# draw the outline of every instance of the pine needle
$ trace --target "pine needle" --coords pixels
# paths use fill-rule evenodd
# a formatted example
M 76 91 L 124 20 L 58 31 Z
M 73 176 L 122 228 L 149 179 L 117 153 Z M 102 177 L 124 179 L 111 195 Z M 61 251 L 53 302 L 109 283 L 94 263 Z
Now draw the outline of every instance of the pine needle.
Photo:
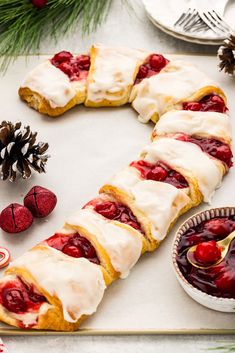
M 5 71 L 11 62 L 19 55 L 27 55 L 30 53 L 38 54 L 41 40 L 51 36 L 55 42 L 61 37 L 73 31 L 79 20 L 81 20 L 82 33 L 86 34 L 96 30 L 96 29 L 105 19 L 111 5 L 111 0 L 49 0 L 45 8 L 39 9 L 33 6 L 30 0 L 0 0 L 0 71 Z

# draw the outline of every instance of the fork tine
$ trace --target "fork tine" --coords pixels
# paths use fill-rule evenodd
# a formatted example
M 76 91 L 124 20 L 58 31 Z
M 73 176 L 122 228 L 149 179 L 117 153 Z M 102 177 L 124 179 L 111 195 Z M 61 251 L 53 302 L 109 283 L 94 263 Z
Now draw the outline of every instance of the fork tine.
M 221 32 L 226 33 L 228 32 L 228 29 L 225 29 L 222 25 L 220 20 L 214 15 L 213 10 L 211 14 L 208 10 L 208 13 L 212 22 L 214 23 L 217 28 L 221 30 Z
M 183 29 L 187 28 L 188 26 L 188 28 L 192 27 L 193 21 L 194 23 L 194 19 L 197 13 L 197 10 L 193 9 L 193 11 L 186 22 L 184 24 Z
M 180 17 L 178 19 L 174 24 L 174 26 L 180 25 L 182 19 L 183 21 L 184 17 L 185 19 L 186 13 L 182 13 Z
M 175 23 L 174 26 L 181 26 L 191 13 L 191 8 L 187 8 L 189 9 L 187 11 L 182 13 L 182 14 L 179 18 Z
M 214 10 L 212 11 L 214 15 L 214 16 L 217 20 L 218 21 L 219 21 L 221 26 L 222 26 L 229 32 L 233 32 L 233 30 L 227 22 Z
M 210 15 L 209 12 L 202 12 L 200 15 L 202 19 L 216 34 L 221 34 L 219 35 L 223 34 L 220 32 L 222 32 L 220 28 L 218 28 L 217 24 L 215 24 Z M 224 34 L 224 31 L 223 32 Z

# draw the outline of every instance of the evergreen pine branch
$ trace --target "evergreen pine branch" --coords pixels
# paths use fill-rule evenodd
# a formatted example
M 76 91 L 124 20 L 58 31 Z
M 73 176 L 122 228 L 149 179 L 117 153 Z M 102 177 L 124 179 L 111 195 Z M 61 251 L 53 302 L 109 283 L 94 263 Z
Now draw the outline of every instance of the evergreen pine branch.
M 83 34 L 93 32 L 105 19 L 111 4 L 111 0 L 48 0 L 47 4 L 44 8 L 38 9 L 28 0 L 0 0 L 0 71 L 5 71 L 11 61 L 15 59 L 18 55 L 27 55 L 30 53 L 38 54 L 41 40 L 49 36 L 53 37 L 54 41 L 72 31 L 80 19 Z

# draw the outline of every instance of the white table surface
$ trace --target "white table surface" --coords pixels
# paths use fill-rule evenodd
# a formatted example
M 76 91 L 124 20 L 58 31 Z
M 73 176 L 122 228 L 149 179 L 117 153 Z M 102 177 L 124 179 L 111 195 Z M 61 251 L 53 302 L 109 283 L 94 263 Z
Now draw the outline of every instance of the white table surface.
M 197 353 L 205 351 L 205 349 L 213 347 L 223 341 L 223 343 L 235 342 L 235 336 L 161 336 L 104 336 L 84 337 L 80 336 L 26 337 L 22 336 L 10 337 L 2 337 L 10 353 L 40 353 L 47 348 L 47 353 L 73 353 L 77 352 L 82 353 L 97 353 L 102 351 L 102 353 L 127 352 L 125 353 L 142 351 L 146 353 L 176 353 L 184 351 L 188 353 Z M 76 33 L 57 44 L 56 45 L 48 40 L 44 42 L 41 49 L 41 53 L 53 53 L 60 50 L 65 49 L 77 52 L 88 49 L 93 42 L 101 42 L 111 45 L 123 45 L 153 50 L 154 49 L 159 52 L 172 53 L 195 53 L 216 54 L 217 47 L 204 46 L 188 43 L 175 39 L 163 33 L 154 27 L 148 19 L 139 0 L 133 0 L 136 13 L 128 14 L 126 10 L 123 6 L 121 0 L 113 0 L 112 7 L 105 24 L 99 28 L 97 32 L 86 37 L 82 37 L 78 26 Z

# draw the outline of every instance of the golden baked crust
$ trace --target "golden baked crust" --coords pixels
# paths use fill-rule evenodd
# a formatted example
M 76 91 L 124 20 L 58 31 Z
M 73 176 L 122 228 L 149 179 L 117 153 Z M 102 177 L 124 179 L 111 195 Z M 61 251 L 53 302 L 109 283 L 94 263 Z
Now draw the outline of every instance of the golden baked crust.
M 50 105 L 49 101 L 38 93 L 31 90 L 30 88 L 26 87 L 21 87 L 18 92 L 21 99 L 27 103 L 30 107 L 38 111 L 43 114 L 45 114 L 51 117 L 56 117 L 61 115 L 76 105 L 80 104 L 84 102 L 86 97 L 86 90 L 82 91 L 82 90 L 77 92 L 76 96 L 73 97 L 64 107 L 60 107 L 52 108 Z
M 119 188 L 109 184 L 106 184 L 100 188 L 100 193 L 106 193 L 114 197 L 120 202 L 130 208 L 133 214 L 134 214 L 138 221 L 141 225 L 145 235 L 147 242 L 147 251 L 154 251 L 160 244 L 160 242 L 155 239 L 152 234 L 151 227 L 151 223 L 147 216 L 141 210 L 136 207 L 135 202 L 132 196 L 129 195 L 125 192 Z M 171 225 L 170 225 L 167 233 L 167 235 L 170 230 L 180 215 L 184 213 L 189 209 L 192 207 L 192 203 L 190 201 L 180 212 L 177 218 L 176 219 L 172 221 Z

